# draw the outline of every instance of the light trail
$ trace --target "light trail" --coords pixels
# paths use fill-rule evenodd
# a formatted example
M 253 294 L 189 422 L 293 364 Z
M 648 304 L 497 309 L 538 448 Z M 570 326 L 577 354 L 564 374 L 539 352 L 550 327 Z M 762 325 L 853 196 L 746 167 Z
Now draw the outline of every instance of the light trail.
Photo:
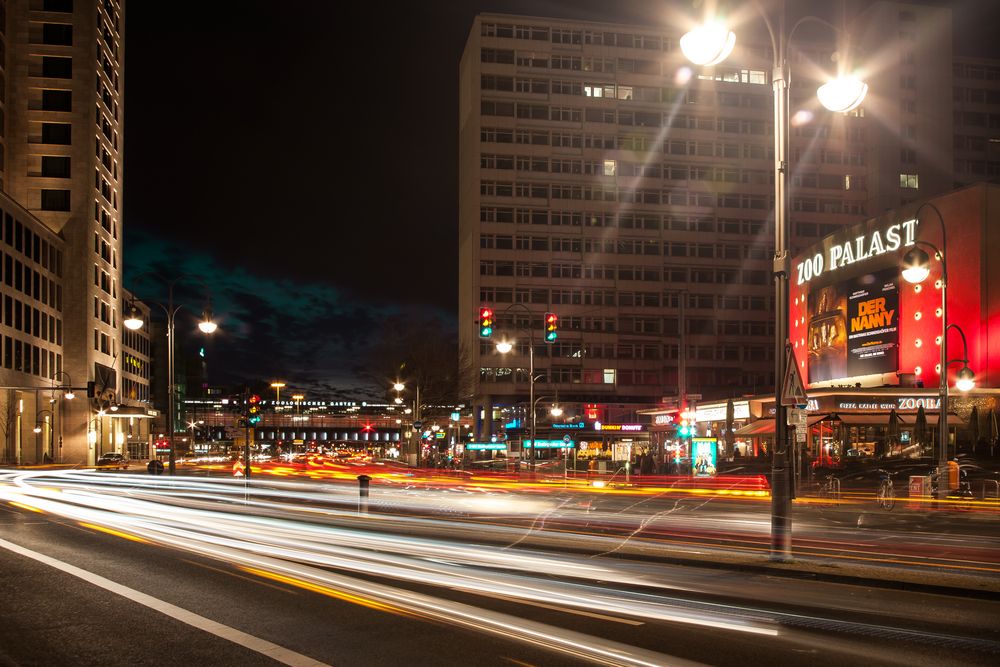
M 355 489 L 296 481 L 268 480 L 267 487 L 230 480 L 180 477 L 155 478 L 75 472 L 34 472 L 0 473 L 0 500 L 67 519 L 122 538 L 156 543 L 229 563 L 253 575 L 377 609 L 456 624 L 605 664 L 637 665 L 678 663 L 676 659 L 574 632 L 373 581 L 374 578 L 524 602 L 566 611 L 679 624 L 801 643 L 816 639 L 794 627 L 838 622 L 741 605 L 702 602 L 670 596 L 667 591 L 689 589 L 682 575 L 664 579 L 661 571 L 622 561 L 410 536 L 382 530 L 401 525 L 432 533 L 456 524 L 482 535 L 487 532 L 511 543 L 524 536 L 525 526 L 469 524 L 414 516 L 357 515 Z M 480 515 L 508 520 L 561 511 L 573 515 L 572 506 L 543 498 L 508 494 L 472 496 L 485 499 L 475 509 Z M 466 513 L 469 495 L 390 489 L 380 503 L 409 511 Z M 626 524 L 636 519 L 632 515 L 575 510 L 578 515 Z M 605 535 L 579 535 L 598 553 L 622 539 Z M 612 588 L 594 581 L 662 591 L 656 595 Z M 878 632 L 905 632 L 892 627 Z

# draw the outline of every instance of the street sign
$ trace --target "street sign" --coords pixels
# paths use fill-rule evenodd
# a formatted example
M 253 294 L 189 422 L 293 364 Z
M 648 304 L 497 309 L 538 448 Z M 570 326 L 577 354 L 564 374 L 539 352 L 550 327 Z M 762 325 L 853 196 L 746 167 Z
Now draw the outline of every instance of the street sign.
M 689 393 L 684 396 L 689 400 L 695 401 L 703 399 L 703 395 L 699 393 Z
M 784 406 L 806 405 L 808 400 L 795 356 L 790 345 L 786 343 L 785 375 L 782 382 L 781 399 L 781 404 Z
M 423 427 L 423 422 L 419 420 L 413 422 L 413 427 L 415 430 L 419 430 Z

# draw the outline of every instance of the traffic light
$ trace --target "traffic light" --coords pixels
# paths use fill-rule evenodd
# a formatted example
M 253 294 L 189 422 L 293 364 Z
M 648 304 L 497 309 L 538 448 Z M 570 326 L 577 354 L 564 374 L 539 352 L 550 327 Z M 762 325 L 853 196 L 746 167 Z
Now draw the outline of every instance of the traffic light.
M 480 330 L 480 336 L 483 338 L 489 338 L 493 332 L 494 320 L 494 313 L 492 309 L 488 307 L 481 307 L 479 316 Z
M 255 394 L 248 397 L 246 410 L 247 416 L 247 424 L 252 426 L 260 423 L 262 419 L 261 412 L 261 397 Z
M 549 312 L 544 315 L 545 329 L 545 334 L 544 338 L 546 343 L 554 343 L 558 336 L 558 316 L 554 313 Z

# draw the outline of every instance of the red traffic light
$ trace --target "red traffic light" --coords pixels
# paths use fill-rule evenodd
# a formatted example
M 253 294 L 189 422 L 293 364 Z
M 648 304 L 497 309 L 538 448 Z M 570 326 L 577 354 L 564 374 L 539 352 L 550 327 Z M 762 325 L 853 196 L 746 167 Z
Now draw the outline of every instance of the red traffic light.
M 261 398 L 259 395 L 253 394 L 255 395 L 251 395 L 248 399 L 248 403 L 252 405 L 261 403 Z
M 490 337 L 493 330 L 494 318 L 494 314 L 492 309 L 488 307 L 482 307 L 479 314 L 480 336 L 484 338 Z
M 558 331 L 558 316 L 554 313 L 548 312 L 550 313 L 545 313 L 544 319 L 545 327 L 545 341 L 549 343 L 554 342 L 558 336 L 557 329 Z

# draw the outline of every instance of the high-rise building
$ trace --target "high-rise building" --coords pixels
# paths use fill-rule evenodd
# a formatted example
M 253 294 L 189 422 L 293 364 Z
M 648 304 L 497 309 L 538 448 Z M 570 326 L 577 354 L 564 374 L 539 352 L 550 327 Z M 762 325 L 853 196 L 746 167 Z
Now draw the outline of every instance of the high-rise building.
M 2 94 L 4 116 L 2 190 L 59 239 L 62 246 L 61 279 L 62 299 L 57 315 L 62 324 L 61 365 L 42 370 L 42 384 L 70 382 L 79 388 L 95 382 L 95 399 L 70 401 L 64 407 L 62 459 L 73 462 L 93 462 L 102 451 L 121 449 L 124 439 L 121 422 L 101 409 L 117 403 L 121 396 L 122 350 L 120 299 L 122 260 L 122 205 L 124 0 L 10 0 L 4 3 L 5 19 Z M 45 234 L 33 236 L 34 243 L 43 242 Z
M 636 26 L 485 13 L 475 18 L 461 62 L 459 107 L 460 339 L 468 391 L 484 420 L 477 432 L 495 432 L 490 422 L 494 406 L 525 402 L 530 365 L 534 365 L 535 393 L 593 406 L 654 404 L 683 393 L 718 398 L 765 392 L 774 386 L 774 290 L 772 281 L 774 162 L 770 43 L 751 36 L 740 39 L 731 57 L 715 67 L 695 67 L 685 60 L 677 44 L 687 25 Z M 803 38 L 791 48 L 790 217 L 792 253 L 849 224 L 951 188 L 990 170 L 988 132 L 969 132 L 968 149 L 981 151 L 974 168 L 952 171 L 959 127 L 988 127 L 998 110 L 994 81 L 966 88 L 965 80 L 997 67 L 952 58 L 949 9 L 878 1 L 856 22 L 851 53 L 837 53 L 833 35 Z M 872 90 L 862 106 L 844 115 L 827 112 L 815 101 L 820 74 L 843 57 L 880 64 L 865 70 Z M 558 313 L 561 330 L 555 344 L 542 343 L 544 312 Z M 493 338 L 482 338 L 475 321 L 482 306 L 496 312 Z M 501 356 L 493 344 L 503 334 L 520 340 L 513 354 Z M 940 93 L 955 86 L 971 110 L 952 113 L 952 99 Z M 533 360 L 525 352 L 530 338 L 535 341 Z

